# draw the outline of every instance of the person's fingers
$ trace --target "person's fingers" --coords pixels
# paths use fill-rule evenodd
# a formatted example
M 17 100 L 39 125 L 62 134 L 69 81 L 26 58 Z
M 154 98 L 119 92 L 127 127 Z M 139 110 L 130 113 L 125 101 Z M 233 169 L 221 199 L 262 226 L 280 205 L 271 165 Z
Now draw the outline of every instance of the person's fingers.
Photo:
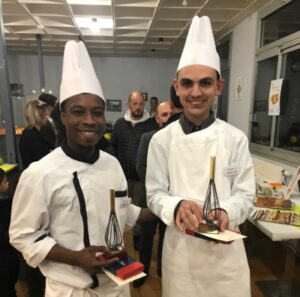
M 201 208 L 195 203 L 193 203 L 190 205 L 190 209 L 196 220 L 199 226 L 199 222 L 202 222 L 203 218 L 203 212 Z
M 177 214 L 175 222 L 178 229 L 182 232 L 184 231 L 183 224 L 182 224 L 183 222 L 179 214 Z
M 198 228 L 199 224 L 199 222 L 196 216 L 192 213 L 190 213 L 187 217 L 186 215 L 186 220 L 184 222 L 187 228 L 190 229 L 194 230 Z
M 190 201 L 183 201 L 181 204 L 177 214 L 175 222 L 180 231 L 184 231 L 185 228 L 191 229 L 193 230 L 197 228 L 198 228 L 199 222 L 202 221 L 202 211 L 198 205 L 194 202 Z
M 221 232 L 224 232 L 228 227 L 229 223 L 229 219 L 227 213 L 222 211 L 221 216 L 220 223 L 219 227 Z
M 92 252 L 98 253 L 105 252 L 107 251 L 107 247 L 103 246 L 90 246 L 88 249 Z
M 112 264 L 119 261 L 119 258 L 115 257 L 116 258 L 112 258 L 104 262 L 101 262 L 101 266 L 104 267 L 110 266 Z
M 221 232 L 223 232 L 227 229 L 228 225 L 228 221 L 226 220 L 221 220 L 220 223 L 219 228 Z

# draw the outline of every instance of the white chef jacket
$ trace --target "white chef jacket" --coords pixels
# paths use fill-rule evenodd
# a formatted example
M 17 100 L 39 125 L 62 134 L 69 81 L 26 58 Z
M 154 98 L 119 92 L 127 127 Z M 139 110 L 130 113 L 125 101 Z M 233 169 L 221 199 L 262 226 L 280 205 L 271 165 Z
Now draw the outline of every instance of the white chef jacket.
M 218 119 L 212 124 L 203 130 L 185 135 L 178 120 L 154 135 L 150 143 L 147 164 L 146 186 L 147 190 L 147 202 L 150 209 L 168 225 L 164 241 L 162 266 L 163 286 L 163 297 L 192 296 L 223 296 L 250 297 L 250 284 L 248 264 L 242 240 L 236 241 L 229 245 L 216 244 L 181 233 L 175 226 L 174 213 L 176 205 L 183 199 L 192 200 L 203 206 L 210 178 L 210 156 L 216 156 L 215 181 L 221 208 L 227 211 L 229 219 L 229 228 L 234 229 L 246 219 L 254 198 L 255 188 L 254 173 L 246 136 L 238 129 Z M 239 285 L 235 282 L 239 279 Z
M 91 276 L 81 268 L 44 259 L 56 243 L 70 250 L 80 250 L 84 248 L 83 235 L 83 223 L 80 211 L 79 200 L 73 182 L 73 172 L 77 172 L 78 177 L 85 201 L 88 220 L 88 226 L 90 245 L 99 246 L 106 246 L 104 238 L 110 212 L 110 187 L 120 192 L 122 197 L 116 198 L 116 212 L 122 233 L 127 228 L 134 226 L 139 215 L 140 208 L 130 204 L 127 195 L 127 183 L 119 162 L 112 156 L 101 150 L 98 160 L 91 164 L 78 161 L 67 156 L 61 148 L 57 148 L 38 162 L 33 163 L 22 174 L 16 190 L 13 202 L 10 232 L 10 238 L 12 245 L 22 253 L 27 263 L 33 267 L 39 266 L 43 274 L 50 279 L 76 288 L 87 288 L 91 286 L 92 282 Z M 112 282 L 103 274 L 98 274 L 100 288 L 106 285 L 112 287 Z M 108 296 L 121 296 L 116 293 Z

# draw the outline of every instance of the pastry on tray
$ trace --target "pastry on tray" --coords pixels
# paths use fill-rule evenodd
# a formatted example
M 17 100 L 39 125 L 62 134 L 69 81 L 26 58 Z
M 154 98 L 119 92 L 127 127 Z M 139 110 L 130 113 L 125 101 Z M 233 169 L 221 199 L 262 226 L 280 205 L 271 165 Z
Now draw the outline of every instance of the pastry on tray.
M 259 196 L 255 198 L 254 204 L 255 206 L 260 207 L 272 208 L 287 209 L 292 209 L 293 207 L 293 202 L 289 199 L 284 199 L 272 197 Z

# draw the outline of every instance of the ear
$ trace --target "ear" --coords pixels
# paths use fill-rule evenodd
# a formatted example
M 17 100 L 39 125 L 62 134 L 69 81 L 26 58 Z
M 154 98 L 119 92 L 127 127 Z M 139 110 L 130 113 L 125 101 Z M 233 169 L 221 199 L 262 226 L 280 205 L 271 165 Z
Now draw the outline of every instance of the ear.
M 178 84 L 179 86 L 178 81 L 177 79 L 173 79 L 172 83 L 175 89 L 176 93 L 177 97 L 178 95 Z
M 66 116 L 64 111 L 61 111 L 60 116 L 62 122 L 65 127 Z
M 217 82 L 216 96 L 220 96 L 225 83 L 225 81 L 223 79 L 219 79 Z

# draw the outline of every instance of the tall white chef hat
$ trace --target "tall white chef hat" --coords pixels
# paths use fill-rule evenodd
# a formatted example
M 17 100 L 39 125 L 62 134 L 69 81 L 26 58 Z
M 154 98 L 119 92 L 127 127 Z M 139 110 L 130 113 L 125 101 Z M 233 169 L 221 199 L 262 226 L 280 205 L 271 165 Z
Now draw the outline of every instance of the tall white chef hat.
M 210 20 L 207 16 L 200 17 L 194 16 L 191 23 L 188 34 L 182 54 L 178 65 L 177 72 L 181 69 L 186 66 L 198 64 L 208 66 L 214 68 L 220 75 L 220 59 L 216 49 L 213 33 Z
M 84 44 L 82 41 L 76 42 L 78 41 L 71 40 L 66 43 L 64 51 L 63 63 L 62 78 L 60 89 L 60 104 L 67 99 L 73 96 L 83 93 L 88 93 L 93 94 L 98 96 L 105 101 L 101 85 L 94 70 L 90 57 Z

